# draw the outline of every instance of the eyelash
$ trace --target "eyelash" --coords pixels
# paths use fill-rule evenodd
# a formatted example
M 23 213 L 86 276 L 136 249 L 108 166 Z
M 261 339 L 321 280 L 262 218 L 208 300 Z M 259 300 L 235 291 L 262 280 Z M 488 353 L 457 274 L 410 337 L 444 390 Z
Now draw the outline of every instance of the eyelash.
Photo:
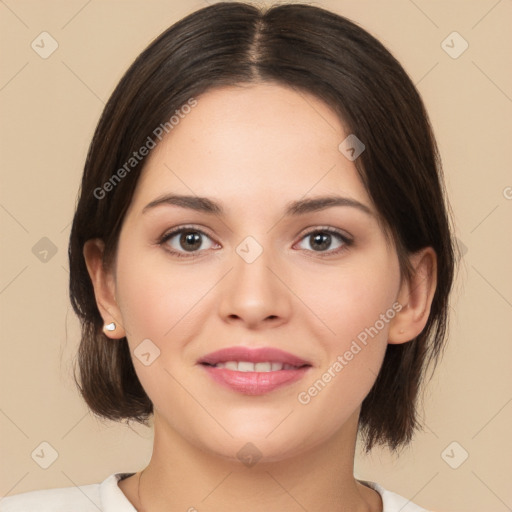
M 318 251 L 306 250 L 306 251 L 315 253 L 324 258 L 340 254 L 353 244 L 353 240 L 349 238 L 337 229 L 326 227 L 320 227 L 306 233 L 300 238 L 302 240 L 315 234 L 325 234 L 325 233 L 336 236 L 343 244 L 341 247 L 333 251 Z M 196 233 L 211 239 L 211 237 L 203 231 L 193 226 L 183 226 L 165 234 L 159 239 L 157 243 L 162 246 L 165 244 L 177 234 L 181 234 L 185 232 Z M 176 251 L 172 249 L 167 248 L 165 249 L 174 256 L 181 258 L 193 258 L 201 251 L 190 252 L 188 254 L 180 251 Z

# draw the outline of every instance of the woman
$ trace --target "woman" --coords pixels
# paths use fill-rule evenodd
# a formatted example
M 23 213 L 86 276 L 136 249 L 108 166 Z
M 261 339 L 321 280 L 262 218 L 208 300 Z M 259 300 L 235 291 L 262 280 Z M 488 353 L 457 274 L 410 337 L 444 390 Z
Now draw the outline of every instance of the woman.
M 355 480 L 353 472 L 356 435 L 363 436 L 367 452 L 378 443 L 396 451 L 410 442 L 418 425 L 415 403 L 429 363 L 436 363 L 445 341 L 448 301 L 454 270 L 453 244 L 436 145 L 420 95 L 399 63 L 375 38 L 347 19 L 315 6 L 285 3 L 265 10 L 243 3 L 219 3 L 194 12 L 164 32 L 133 63 L 108 101 L 90 146 L 69 244 L 71 302 L 82 323 L 79 388 L 91 411 L 104 418 L 154 423 L 154 446 L 150 464 L 138 473 L 115 473 L 97 485 L 29 492 L 2 500 L 1 511 L 56 510 L 57 505 L 83 511 L 144 511 L 195 510 L 417 512 L 423 509 L 374 482 Z

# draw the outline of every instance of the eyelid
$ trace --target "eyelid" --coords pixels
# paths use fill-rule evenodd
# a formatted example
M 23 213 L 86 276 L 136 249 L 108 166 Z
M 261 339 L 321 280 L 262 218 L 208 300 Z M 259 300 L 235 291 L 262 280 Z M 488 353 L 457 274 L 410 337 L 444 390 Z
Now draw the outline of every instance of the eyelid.
M 331 226 L 323 225 L 317 225 L 307 228 L 302 232 L 300 234 L 301 239 L 307 236 L 317 232 L 326 232 L 340 236 L 343 240 L 349 243 L 353 241 L 353 237 L 345 231 Z
M 183 231 L 189 230 L 203 234 L 209 238 L 213 238 L 206 230 L 195 225 L 191 224 L 187 224 L 183 225 L 180 225 L 170 229 L 165 232 L 158 240 L 160 242 L 166 241 L 173 236 Z
M 354 240 L 352 236 L 347 234 L 346 232 L 340 229 L 329 226 L 316 226 L 308 229 L 300 234 L 299 241 L 294 246 L 306 239 L 310 236 L 317 233 L 326 233 L 334 236 L 340 239 L 342 243 L 342 246 L 336 249 L 332 249 L 327 251 L 314 251 L 309 249 L 305 249 L 307 257 L 312 257 L 311 255 L 321 258 L 335 257 L 340 255 L 348 249 L 353 244 Z
M 337 255 L 348 248 L 354 242 L 353 237 L 342 230 L 329 226 L 320 226 L 316 225 L 308 228 L 299 235 L 299 240 L 293 246 L 315 233 L 327 233 L 339 237 L 343 243 L 342 247 L 334 250 L 324 251 L 316 251 L 304 249 L 306 252 L 316 254 L 317 256 L 326 258 Z M 162 246 L 177 235 L 187 231 L 196 232 L 210 239 L 215 244 L 219 245 L 210 234 L 203 229 L 191 224 L 177 226 L 167 231 L 158 239 L 157 243 Z M 205 249 L 190 252 L 184 251 L 178 251 L 174 249 L 165 249 L 170 253 L 179 257 L 192 258 L 207 250 Z

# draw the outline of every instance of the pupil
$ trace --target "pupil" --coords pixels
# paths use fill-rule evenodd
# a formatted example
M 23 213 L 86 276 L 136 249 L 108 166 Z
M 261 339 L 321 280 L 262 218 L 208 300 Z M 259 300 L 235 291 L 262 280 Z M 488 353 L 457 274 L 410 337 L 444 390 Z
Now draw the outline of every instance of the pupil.
M 327 249 L 330 244 L 330 239 L 331 235 L 327 234 L 319 234 L 321 233 L 313 235 L 315 243 L 319 243 L 321 247 L 319 248 L 322 249 Z M 322 244 L 322 239 L 324 239 L 324 241 Z
M 183 242 L 183 246 L 189 246 L 184 248 L 191 251 L 199 248 L 201 244 L 200 235 L 193 232 L 183 233 L 180 241 Z M 330 239 L 331 235 L 318 233 L 312 236 L 314 240 L 314 244 L 317 244 L 317 248 L 322 249 L 327 249 L 330 244 Z
M 197 233 L 191 232 L 183 233 L 181 237 L 180 241 L 185 250 L 191 251 L 199 248 L 201 244 L 200 235 Z

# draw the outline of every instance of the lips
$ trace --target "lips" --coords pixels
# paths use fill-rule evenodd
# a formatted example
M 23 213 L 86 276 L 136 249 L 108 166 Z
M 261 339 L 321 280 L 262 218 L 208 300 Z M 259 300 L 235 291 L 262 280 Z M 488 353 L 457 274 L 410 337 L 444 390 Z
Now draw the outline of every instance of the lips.
M 292 354 L 273 348 L 249 348 L 240 346 L 223 349 L 209 354 L 200 359 L 198 363 L 214 381 L 237 392 L 248 395 L 261 395 L 300 380 L 312 366 L 309 362 Z
M 200 359 L 198 363 L 214 366 L 220 363 L 232 362 L 267 363 L 278 363 L 295 367 L 301 367 L 306 365 L 311 366 L 311 363 L 290 353 L 277 349 L 269 347 L 259 348 L 252 348 L 240 346 L 235 346 L 216 351 L 209 354 Z M 238 370 L 241 371 L 248 371 L 246 370 Z

